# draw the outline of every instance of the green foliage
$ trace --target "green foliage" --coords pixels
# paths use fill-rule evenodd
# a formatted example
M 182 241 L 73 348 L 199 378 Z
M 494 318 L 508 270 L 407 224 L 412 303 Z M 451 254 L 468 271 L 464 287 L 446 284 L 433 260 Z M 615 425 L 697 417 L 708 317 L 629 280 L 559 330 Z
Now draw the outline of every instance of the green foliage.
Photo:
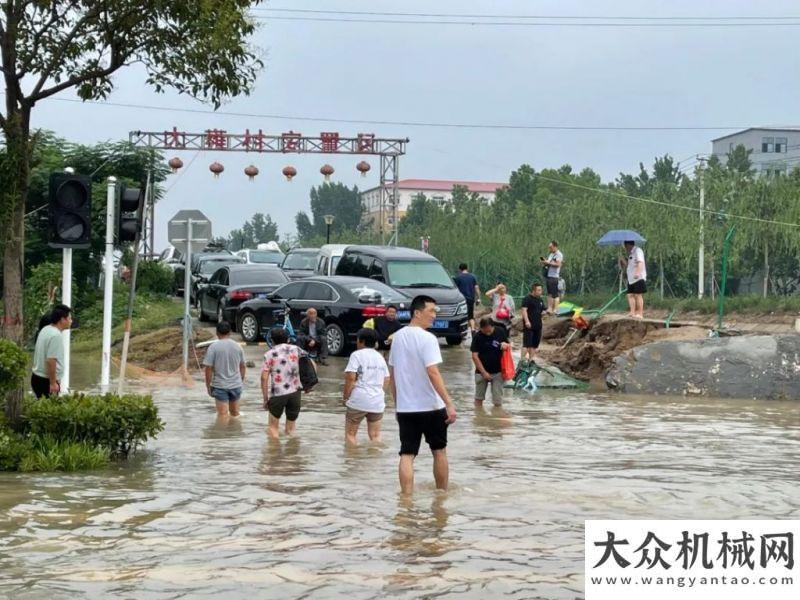
M 40 318 L 51 310 L 54 305 L 60 301 L 60 291 L 62 272 L 62 265 L 54 262 L 44 262 L 34 267 L 27 278 L 23 296 L 26 309 L 25 318 L 25 338 L 32 341 L 37 331 Z
M 596 241 L 609 229 L 635 229 L 647 239 L 645 248 L 652 299 L 664 283 L 665 293 L 675 296 L 691 296 L 697 289 L 700 220 L 698 210 L 701 173 L 682 174 L 670 156 L 657 157 L 650 171 L 641 164 L 638 175 L 621 174 L 614 183 L 604 184 L 591 168 L 576 172 L 568 165 L 538 172 L 526 164 L 512 173 L 507 187 L 499 190 L 492 205 L 460 188 L 453 189 L 453 201 L 443 205 L 422 196 L 415 197 L 400 225 L 400 244 L 418 249 L 420 236 L 429 236 L 430 250 L 453 273 L 461 261 L 467 262 L 485 290 L 501 278 L 515 296 L 525 295 L 528 285 L 540 277 L 541 269 L 538 257 L 546 254 L 548 240 L 557 239 L 565 258 L 562 270 L 569 294 L 613 291 L 621 278 L 617 263 L 622 248 L 597 248 Z M 762 271 L 772 292 L 790 293 L 800 288 L 800 229 L 760 222 L 756 219 L 800 223 L 800 168 L 785 176 L 754 178 L 745 149 L 735 149 L 726 164 L 714 159 L 702 174 L 707 212 L 704 218 L 706 290 L 710 293 L 712 283 L 718 284 L 722 242 L 735 214 L 749 219 L 736 219 L 737 231 L 730 263 L 730 276 L 736 280 Z
M 0 425 L 0 471 L 17 471 L 23 459 L 31 453 L 33 449 L 33 445 L 31 439 L 15 432 L 4 426 Z
M 45 472 L 62 471 L 71 472 L 96 469 L 109 465 L 110 456 L 108 450 L 85 442 L 75 442 L 56 439 L 52 436 L 37 437 L 33 436 L 26 445 L 26 452 L 21 456 L 17 469 L 22 472 Z
M 0 471 L 43 472 L 63 471 L 71 472 L 101 468 L 108 465 L 110 458 L 108 450 L 88 443 L 60 440 L 52 436 L 24 436 L 0 427 Z
M 308 241 L 315 238 L 324 240 L 327 232 L 324 216 L 329 214 L 334 216 L 334 221 L 331 227 L 331 242 L 346 239 L 359 231 L 364 210 L 359 191 L 357 187 L 349 188 L 341 183 L 324 183 L 317 187 L 311 187 L 310 198 L 311 216 L 304 212 L 299 212 L 296 216 L 297 233 L 301 244 L 310 245 Z
M 81 442 L 106 449 L 112 456 L 125 458 L 150 437 L 154 437 L 165 427 L 158 415 L 158 411 L 150 396 L 130 395 L 118 396 L 114 394 L 96 395 L 76 394 L 72 395 L 38 399 L 27 398 L 23 412 L 26 431 L 37 437 L 51 436 L 58 441 Z
M 270 215 L 262 213 L 256 213 L 250 220 L 246 221 L 240 229 L 231 230 L 227 238 L 218 237 L 214 240 L 217 244 L 234 252 L 246 248 L 256 248 L 259 243 L 265 243 L 271 241 L 278 241 L 279 237 L 278 230 L 278 226 L 272 219 Z
M 136 287 L 138 293 L 146 293 L 166 296 L 171 294 L 174 281 L 174 273 L 170 268 L 156 261 L 140 261 L 138 267 Z
M 27 373 L 28 357 L 26 353 L 15 343 L 7 339 L 0 338 L 0 399 L 8 393 L 21 387 Z

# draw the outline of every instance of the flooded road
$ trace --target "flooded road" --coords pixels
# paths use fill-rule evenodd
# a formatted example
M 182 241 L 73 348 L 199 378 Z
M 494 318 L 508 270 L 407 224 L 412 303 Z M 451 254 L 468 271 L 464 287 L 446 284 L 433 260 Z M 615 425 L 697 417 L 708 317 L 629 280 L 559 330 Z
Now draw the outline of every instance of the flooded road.
M 348 451 L 343 446 L 344 409 L 340 405 L 341 358 L 321 369 L 322 385 L 305 397 L 296 438 L 268 444 L 254 369 L 249 372 L 241 419 L 217 424 L 213 404 L 199 383 L 192 390 L 154 389 L 154 396 L 168 427 L 128 465 L 86 475 L 0 475 L 0 596 L 17 599 L 54 598 L 296 598 L 525 598 L 568 599 L 583 598 L 583 528 L 585 519 L 640 518 L 800 518 L 800 403 L 629 398 L 597 393 L 506 393 L 505 411 L 473 409 L 468 351 L 445 349 L 445 378 L 458 405 L 459 420 L 450 430 L 451 491 L 441 495 L 433 489 L 430 453 L 423 451 L 417 461 L 417 489 L 411 501 L 400 499 L 396 477 L 398 441 L 393 411 L 384 420 L 385 447 L 361 447 Z

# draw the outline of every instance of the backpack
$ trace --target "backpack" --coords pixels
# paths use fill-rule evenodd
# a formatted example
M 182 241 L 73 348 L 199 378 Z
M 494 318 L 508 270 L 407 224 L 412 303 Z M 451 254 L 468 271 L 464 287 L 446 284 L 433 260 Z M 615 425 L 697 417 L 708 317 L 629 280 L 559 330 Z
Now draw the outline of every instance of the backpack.
M 301 355 L 298 362 L 299 378 L 304 392 L 309 393 L 316 385 L 319 382 L 316 370 L 312 360 L 307 355 Z

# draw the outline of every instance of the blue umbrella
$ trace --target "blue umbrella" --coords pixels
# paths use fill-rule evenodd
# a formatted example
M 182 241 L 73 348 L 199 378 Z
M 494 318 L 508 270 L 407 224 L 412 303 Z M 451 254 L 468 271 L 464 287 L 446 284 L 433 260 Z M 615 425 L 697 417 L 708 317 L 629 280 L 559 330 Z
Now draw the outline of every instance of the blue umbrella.
M 633 241 L 637 243 L 643 243 L 647 241 L 636 231 L 630 230 L 610 230 L 597 241 L 597 245 L 604 246 L 622 245 L 626 241 Z

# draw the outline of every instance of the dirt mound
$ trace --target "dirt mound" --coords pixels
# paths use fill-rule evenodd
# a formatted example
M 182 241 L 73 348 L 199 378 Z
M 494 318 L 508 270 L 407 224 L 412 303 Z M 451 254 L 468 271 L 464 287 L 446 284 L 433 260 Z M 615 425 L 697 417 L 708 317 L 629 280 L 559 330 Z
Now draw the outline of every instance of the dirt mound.
M 157 330 L 150 333 L 136 336 L 131 338 L 128 354 L 128 363 L 156 372 L 169 373 L 182 367 L 182 327 L 175 326 Z M 190 344 L 189 359 L 189 369 L 198 369 L 198 361 L 201 365 L 207 348 L 196 348 L 197 360 Z M 212 339 L 213 335 L 209 331 L 200 329 L 194 331 L 194 344 Z M 121 354 L 122 344 L 118 343 L 114 348 L 115 355 Z
M 591 321 L 589 329 L 574 339 L 565 348 L 561 347 L 568 336 L 571 323 L 567 319 L 553 324 L 545 331 L 545 336 L 554 346 L 542 348 L 542 356 L 573 377 L 586 381 L 601 377 L 611 365 L 614 358 L 635 347 L 658 340 L 683 340 L 702 339 L 708 337 L 708 330 L 702 327 L 693 326 L 665 329 L 662 322 L 622 318 L 602 318 L 596 321 Z

